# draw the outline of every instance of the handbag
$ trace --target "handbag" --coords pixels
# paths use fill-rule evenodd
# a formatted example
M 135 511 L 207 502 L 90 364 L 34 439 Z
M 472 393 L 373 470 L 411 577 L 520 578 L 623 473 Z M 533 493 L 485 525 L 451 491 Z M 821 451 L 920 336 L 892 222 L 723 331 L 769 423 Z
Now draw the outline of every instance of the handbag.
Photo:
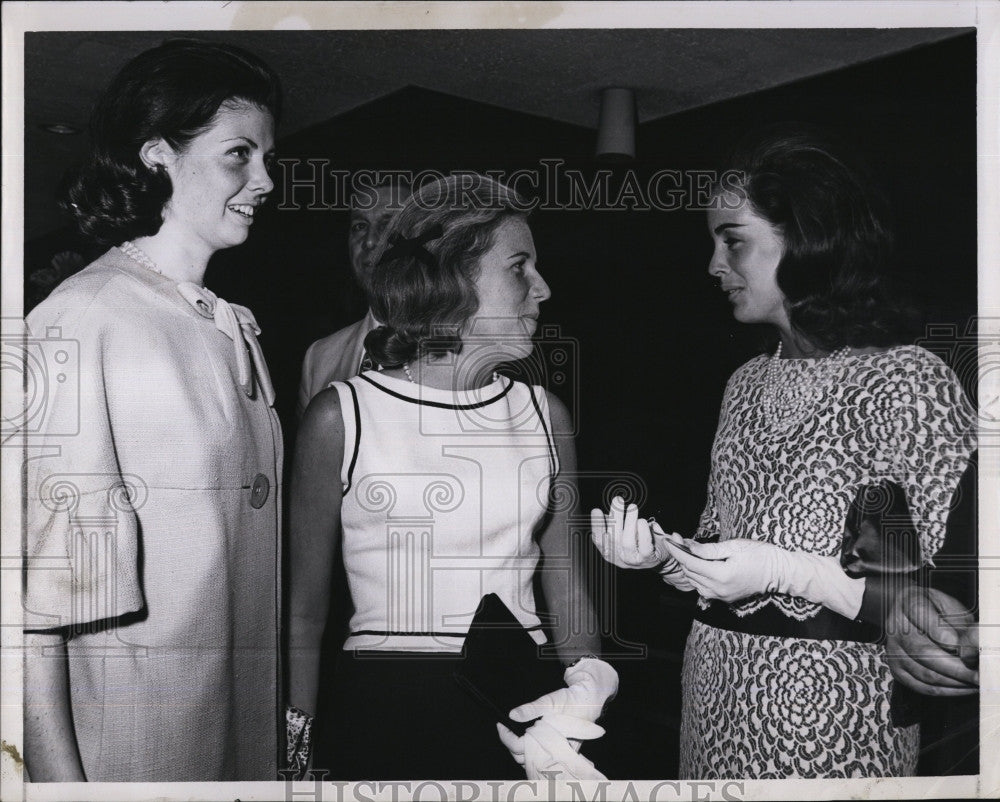
M 852 577 L 863 577 L 873 580 L 867 582 L 860 617 L 882 627 L 893 593 L 913 581 L 923 565 L 918 532 L 911 516 L 904 489 L 895 482 L 884 480 L 860 487 L 850 506 L 844 528 L 840 561 L 845 572 Z M 920 695 L 898 682 L 894 682 L 890 699 L 890 715 L 894 727 L 904 727 L 919 722 L 921 705 Z
M 849 508 L 844 529 L 840 560 L 845 572 L 852 577 L 894 574 L 902 576 L 912 574 L 921 569 L 922 563 L 919 535 L 912 519 L 904 490 L 899 484 L 886 480 L 860 487 Z
M 563 686 L 563 665 L 554 653 L 550 656 L 540 654 L 539 646 L 498 596 L 491 593 L 483 597 L 470 626 L 463 648 L 463 658 L 454 672 L 454 679 L 498 721 L 520 736 L 535 722 L 515 722 L 508 715 L 509 711 Z

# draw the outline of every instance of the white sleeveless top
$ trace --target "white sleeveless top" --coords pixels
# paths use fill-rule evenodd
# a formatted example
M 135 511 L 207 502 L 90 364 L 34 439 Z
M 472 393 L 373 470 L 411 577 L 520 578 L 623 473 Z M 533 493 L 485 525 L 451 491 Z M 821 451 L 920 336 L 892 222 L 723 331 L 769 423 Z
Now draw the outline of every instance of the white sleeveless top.
M 344 561 L 355 610 L 344 649 L 458 653 L 481 597 L 495 592 L 539 643 L 546 642 L 534 604 L 533 579 L 540 552 L 532 534 L 547 510 L 550 484 L 558 469 L 545 392 L 505 377 L 472 392 L 439 390 L 368 371 L 345 382 L 332 383 L 339 393 L 345 428 L 342 519 Z

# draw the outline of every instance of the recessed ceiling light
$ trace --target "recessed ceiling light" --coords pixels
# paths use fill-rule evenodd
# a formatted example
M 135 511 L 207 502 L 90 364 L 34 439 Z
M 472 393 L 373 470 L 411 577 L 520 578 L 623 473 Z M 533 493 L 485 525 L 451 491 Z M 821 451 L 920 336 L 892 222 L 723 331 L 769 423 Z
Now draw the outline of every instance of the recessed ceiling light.
M 78 127 L 64 123 L 46 123 L 39 125 L 41 129 L 47 132 L 60 135 L 75 135 L 80 133 L 80 129 Z

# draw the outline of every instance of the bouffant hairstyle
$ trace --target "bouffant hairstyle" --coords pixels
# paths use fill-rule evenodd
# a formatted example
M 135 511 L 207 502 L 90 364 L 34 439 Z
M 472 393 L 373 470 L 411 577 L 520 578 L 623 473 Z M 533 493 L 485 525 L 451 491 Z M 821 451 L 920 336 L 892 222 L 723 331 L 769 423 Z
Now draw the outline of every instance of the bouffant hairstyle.
M 784 124 L 770 128 L 743 142 L 730 159 L 727 174 L 741 176 L 736 185 L 754 211 L 780 230 L 785 249 L 777 271 L 777 283 L 787 301 L 791 325 L 816 346 L 830 351 L 845 346 L 888 346 L 902 343 L 911 334 L 916 312 L 889 284 L 889 272 L 893 258 L 893 241 L 886 202 L 867 173 L 842 143 L 803 125 Z
M 460 173 L 422 185 L 410 196 L 386 228 L 373 256 L 375 265 L 370 273 L 369 298 L 373 315 L 383 324 L 367 335 L 364 348 L 383 367 L 397 367 L 423 354 L 438 356 L 462 351 L 462 328 L 480 307 L 475 285 L 481 257 L 493 246 L 497 227 L 511 218 L 526 219 L 529 208 L 524 199 L 510 187 L 476 173 Z
M 133 58 L 119 71 L 96 104 L 90 123 L 92 150 L 88 162 L 65 183 L 61 204 L 76 220 L 82 233 L 102 244 L 117 244 L 125 240 L 157 233 L 162 223 L 162 211 L 173 190 L 166 172 L 147 168 L 139 155 L 143 143 L 159 137 L 176 150 L 183 151 L 194 138 L 210 126 L 221 107 L 239 108 L 241 104 L 251 104 L 270 112 L 276 121 L 280 117 L 282 94 L 278 78 L 268 65 L 252 54 L 234 46 L 189 39 L 172 39 Z

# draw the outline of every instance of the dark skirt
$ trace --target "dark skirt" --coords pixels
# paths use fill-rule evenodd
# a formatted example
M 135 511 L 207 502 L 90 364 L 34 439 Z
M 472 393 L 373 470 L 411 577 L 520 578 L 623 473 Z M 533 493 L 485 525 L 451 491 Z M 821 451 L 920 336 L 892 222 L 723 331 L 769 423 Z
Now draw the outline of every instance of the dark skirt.
M 478 705 L 457 683 L 452 675 L 462 656 L 419 653 L 362 652 L 342 651 L 338 657 L 330 685 L 323 689 L 315 728 L 312 765 L 314 770 L 327 769 L 326 780 L 508 780 L 524 779 L 524 772 L 500 742 L 492 716 Z

